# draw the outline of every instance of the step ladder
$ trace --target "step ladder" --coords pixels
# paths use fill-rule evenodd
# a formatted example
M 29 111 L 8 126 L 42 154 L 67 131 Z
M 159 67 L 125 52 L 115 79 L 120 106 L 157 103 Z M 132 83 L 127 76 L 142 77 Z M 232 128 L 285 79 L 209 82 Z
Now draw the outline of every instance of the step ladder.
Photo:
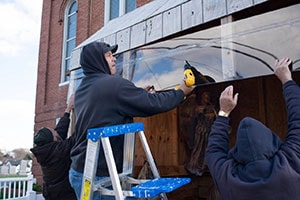
M 87 135 L 88 141 L 81 194 L 81 200 L 92 200 L 94 191 L 100 192 L 103 195 L 115 196 L 115 200 L 123 200 L 127 197 L 140 198 L 150 198 L 159 197 L 162 199 L 167 200 L 166 193 L 170 192 L 190 182 L 191 178 L 161 178 L 155 163 L 145 136 L 143 123 L 139 122 L 126 124 L 97 128 L 89 129 Z M 140 139 L 153 175 L 155 179 L 136 179 L 132 177 L 134 164 L 135 136 L 137 132 Z M 122 174 L 118 174 L 109 139 L 108 137 L 120 135 L 125 133 L 124 142 L 124 149 L 123 170 Z M 98 154 L 100 145 L 102 145 L 110 176 L 96 183 L 94 180 L 98 161 Z

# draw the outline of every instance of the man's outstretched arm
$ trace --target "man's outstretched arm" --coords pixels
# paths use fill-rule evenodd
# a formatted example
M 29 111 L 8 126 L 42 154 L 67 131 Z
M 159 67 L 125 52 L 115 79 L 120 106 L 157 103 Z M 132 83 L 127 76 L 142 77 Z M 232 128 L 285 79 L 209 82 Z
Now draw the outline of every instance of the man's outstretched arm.
M 69 101 L 64 113 L 64 114 L 60 119 L 54 130 L 56 131 L 63 140 L 67 138 L 68 128 L 69 130 L 70 118 L 70 113 L 72 110 L 74 106 L 74 94 L 72 94 L 69 99 Z
M 288 131 L 287 135 L 286 142 L 288 146 L 300 153 L 300 89 L 298 85 L 294 82 L 292 78 L 291 71 L 289 70 L 289 66 L 292 61 L 289 58 L 285 57 L 275 62 L 275 74 L 281 82 L 283 86 L 283 92 L 286 103 L 287 112 L 288 118 Z
M 220 172 L 220 168 L 227 159 L 228 149 L 229 151 L 228 142 L 228 135 L 229 119 L 228 117 L 232 110 L 236 107 L 238 99 L 238 92 L 233 96 L 233 86 L 228 86 L 221 94 L 219 100 L 220 106 L 220 110 L 218 115 L 211 128 L 210 134 L 208 140 L 208 145 L 206 151 L 206 162 L 213 177 L 217 176 L 216 173 Z

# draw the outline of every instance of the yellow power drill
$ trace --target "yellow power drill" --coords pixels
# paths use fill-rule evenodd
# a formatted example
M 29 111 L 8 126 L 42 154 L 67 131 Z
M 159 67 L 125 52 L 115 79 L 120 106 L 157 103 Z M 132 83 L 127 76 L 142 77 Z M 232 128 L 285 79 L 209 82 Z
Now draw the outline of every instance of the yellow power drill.
M 185 83 L 188 87 L 196 85 L 194 86 L 196 86 L 212 82 L 215 82 L 215 80 L 209 76 L 205 75 L 204 75 L 196 69 L 196 68 L 189 64 L 190 63 L 186 60 L 185 59 L 184 72 L 184 79 Z M 178 89 L 179 87 L 180 86 L 176 86 L 175 89 Z

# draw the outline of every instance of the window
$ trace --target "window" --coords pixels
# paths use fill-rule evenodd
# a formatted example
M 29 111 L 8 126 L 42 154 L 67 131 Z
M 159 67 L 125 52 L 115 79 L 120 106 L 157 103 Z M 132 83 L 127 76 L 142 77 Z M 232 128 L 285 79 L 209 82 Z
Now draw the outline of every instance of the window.
M 110 13 L 110 17 L 109 18 L 110 20 L 118 17 L 119 15 L 120 4 L 120 0 L 110 0 L 110 11 L 109 9 Z
M 136 0 L 126 0 L 125 13 L 127 13 L 135 9 L 136 7 Z
M 70 66 L 70 62 L 72 50 L 76 47 L 76 35 L 77 15 L 77 3 L 75 0 L 71 0 L 66 7 L 65 11 L 64 24 L 64 32 L 63 49 L 62 62 L 61 79 L 61 83 L 63 83 L 69 81 L 69 77 L 67 73 L 69 72 Z
M 136 7 L 136 0 L 106 0 L 105 3 L 105 22 L 109 22 L 108 21 L 118 17 L 131 11 L 135 9 Z

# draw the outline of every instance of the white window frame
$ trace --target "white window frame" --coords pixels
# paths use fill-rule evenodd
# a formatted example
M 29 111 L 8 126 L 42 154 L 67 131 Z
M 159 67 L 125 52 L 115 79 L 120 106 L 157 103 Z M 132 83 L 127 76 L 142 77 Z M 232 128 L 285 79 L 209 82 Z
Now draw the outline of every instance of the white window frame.
M 105 24 L 110 21 L 110 4 L 111 0 L 105 0 L 105 7 L 104 20 L 104 24 Z M 121 16 L 125 14 L 126 14 L 126 0 L 120 0 L 119 3 L 119 15 L 117 16 Z
M 65 9 L 64 16 L 64 20 L 63 39 L 62 55 L 61 66 L 61 76 L 60 85 L 64 85 L 69 83 L 68 79 L 66 82 L 65 77 L 66 77 L 65 72 L 66 64 L 65 66 L 66 55 L 66 51 L 67 47 L 66 47 L 68 31 L 68 21 L 70 16 L 69 15 L 69 11 L 71 7 L 72 4 L 76 2 L 78 8 L 78 4 L 77 0 L 70 0 L 67 5 Z M 76 34 L 75 36 L 75 41 L 76 39 Z

